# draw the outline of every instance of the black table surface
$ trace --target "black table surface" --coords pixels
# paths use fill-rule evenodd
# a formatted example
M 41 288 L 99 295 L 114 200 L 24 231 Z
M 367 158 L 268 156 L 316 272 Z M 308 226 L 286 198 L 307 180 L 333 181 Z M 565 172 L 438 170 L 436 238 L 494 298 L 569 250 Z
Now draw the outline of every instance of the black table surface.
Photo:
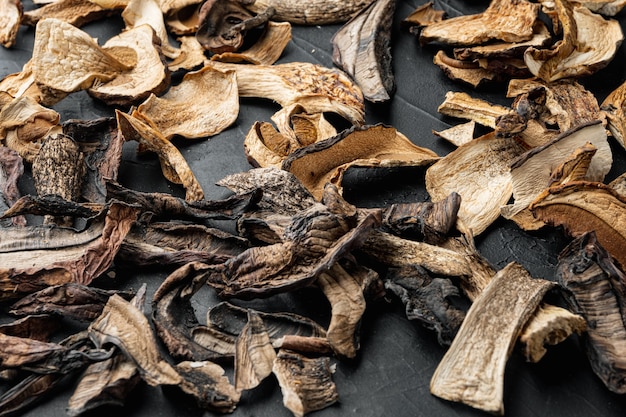
M 437 344 L 436 335 L 405 318 L 403 307 L 393 300 L 380 300 L 369 305 L 361 325 L 361 348 L 357 358 L 349 361 L 332 359 L 336 367 L 334 378 L 341 399 L 337 404 L 311 414 L 319 417 L 343 415 L 374 416 L 478 416 L 486 414 L 466 406 L 441 400 L 429 394 L 429 380 L 446 349 Z M 453 146 L 432 134 L 461 122 L 438 114 L 437 110 L 447 91 L 465 91 L 476 97 L 510 106 L 510 99 L 505 98 L 506 84 L 494 84 L 474 90 L 449 80 L 432 61 L 436 47 L 420 47 L 416 37 L 400 26 L 400 22 L 425 0 L 398 1 L 393 28 L 392 51 L 397 90 L 392 100 L 383 104 L 366 104 L 367 124 L 382 122 L 395 127 L 418 145 L 430 148 L 442 156 L 453 150 Z M 514 351 L 506 368 L 504 392 L 505 414 L 510 417 L 535 416 L 602 417 L 623 416 L 626 411 L 626 397 L 610 393 L 593 373 L 576 337 L 572 337 L 551 349 L 538 364 L 526 363 L 518 352 Z M 242 99 L 240 113 L 234 125 L 218 135 L 205 140 L 176 142 L 203 187 L 207 200 L 226 197 L 230 192 L 214 184 L 226 175 L 251 169 L 243 152 L 243 139 L 254 121 L 267 121 L 278 108 L 276 104 L 260 99 Z M 558 254 L 569 240 L 557 229 L 529 233 L 521 230 L 511 222 L 500 219 L 476 239 L 478 249 L 498 269 L 513 261 L 519 262 L 535 277 L 553 279 Z M 429 199 L 424 187 L 424 170 L 416 168 L 379 169 L 355 169 L 346 174 L 344 197 L 358 206 L 381 206 L 397 202 L 422 201 Z M 141 386 L 130 394 L 127 405 L 121 409 L 99 409 L 89 415 L 165 416 L 198 416 L 205 412 L 157 388 Z M 293 38 L 278 63 L 306 61 L 333 67 L 331 38 L 340 25 L 293 27 Z M 184 197 L 182 188 L 164 181 L 157 159 L 137 156 L 130 145 L 125 150 L 118 180 L 127 187 L 145 191 L 161 191 Z M 270 378 L 259 387 L 245 394 L 232 416 L 292 416 L 282 404 L 281 392 L 274 378 Z M 318 293 L 306 290 L 296 294 L 280 295 L 256 304 L 261 309 L 269 302 L 273 310 L 308 311 L 321 321 L 328 320 L 328 304 Z M 626 79 L 625 47 L 622 46 L 613 61 L 596 75 L 579 81 L 601 100 Z M 113 109 L 80 92 L 72 94 L 54 106 L 63 119 L 88 119 L 113 115 Z M 19 71 L 32 54 L 34 29 L 21 27 L 15 48 L 0 48 L 0 77 Z M 25 415 L 63 416 L 74 384 L 70 381 L 39 405 L 27 411 Z M 158 270 L 134 271 L 117 270 L 119 286 L 137 288 L 140 283 L 148 283 L 148 300 L 167 273 Z M 480 12 L 487 7 L 488 1 L 436 0 L 434 5 L 451 16 Z M 118 16 L 82 27 L 102 43 L 121 30 L 124 21 Z M 614 178 L 626 169 L 625 151 L 611 139 L 615 162 L 607 180 Z M 207 288 L 193 298 L 200 319 L 208 307 L 219 301 Z M 34 193 L 27 173 L 21 184 L 23 194 Z M 626 20 L 621 12 L 616 18 L 623 24 Z M 34 7 L 32 3 L 25 2 L 26 9 Z

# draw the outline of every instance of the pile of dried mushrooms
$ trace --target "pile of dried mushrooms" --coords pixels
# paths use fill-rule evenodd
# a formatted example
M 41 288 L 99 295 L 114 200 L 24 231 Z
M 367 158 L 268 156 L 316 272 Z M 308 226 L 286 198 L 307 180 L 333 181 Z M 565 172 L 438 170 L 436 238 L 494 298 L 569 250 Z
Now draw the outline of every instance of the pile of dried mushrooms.
M 457 148 L 444 156 L 417 144 L 392 126 L 368 123 L 365 104 L 391 100 L 395 91 L 391 50 L 391 31 L 396 5 L 395 0 L 331 1 L 218 0 L 58 0 L 26 9 L 19 0 L 2 0 L 0 42 L 11 49 L 23 34 L 20 25 L 34 26 L 34 52 L 21 71 L 0 79 L 0 298 L 6 318 L 0 326 L 0 416 L 19 414 L 50 394 L 69 377 L 74 381 L 67 411 L 72 417 L 105 405 L 123 405 L 135 386 L 143 383 L 185 396 L 200 408 L 222 413 L 233 412 L 245 393 L 272 379 L 280 386 L 285 407 L 298 417 L 338 402 L 342 388 L 332 381 L 336 362 L 359 356 L 361 321 L 369 303 L 392 299 L 404 305 L 407 317 L 433 331 L 446 352 L 431 378 L 431 394 L 496 414 L 504 414 L 504 371 L 515 347 L 531 362 L 539 362 L 549 347 L 578 333 L 593 370 L 611 392 L 626 392 L 626 174 L 605 183 L 613 162 L 611 140 L 625 147 L 624 85 L 600 102 L 581 82 L 612 62 L 624 38 L 616 18 L 624 2 L 494 0 L 479 14 L 450 17 L 428 2 L 403 19 L 403 29 L 418 37 L 417 53 L 432 53 L 434 63 L 460 87 L 441 98 L 440 115 L 467 121 L 435 133 Z M 281 109 L 248 127 L 241 151 L 252 167 L 247 171 L 224 177 L 218 184 L 230 192 L 228 198 L 209 199 L 176 142 L 210 138 L 234 126 L 242 97 L 271 100 Z M 473 240 L 501 217 L 528 231 L 560 226 L 572 242 L 562 251 L 554 277 L 534 277 L 516 261 L 498 270 L 479 252 Z M 429 200 L 360 208 L 343 198 L 344 173 L 351 167 L 423 167 Z M 341 24 L 332 41 L 334 67 L 278 61 L 291 39 L 291 25 Z M 164 179 L 184 189 L 184 196 L 130 189 L 117 181 L 125 146 L 157 156 Z M 323 324 L 298 313 L 257 308 L 270 305 L 274 296 L 306 289 L 317 291 L 326 299 Z M 115 117 L 63 121 L 53 106 L 79 90 L 115 110 Z M 151 296 L 141 288 L 111 288 L 116 268 L 147 269 L 157 267 L 168 274 Z M 126 29 L 111 39 L 94 39 L 81 27 L 91 21 L 121 17 Z M 490 82 L 504 83 L 509 107 L 473 97 L 470 90 Z M 200 313 L 191 301 L 210 289 L 222 301 Z M 29 180 L 35 192 L 23 195 L 19 186 Z M 477 123 L 484 133 L 474 138 Z

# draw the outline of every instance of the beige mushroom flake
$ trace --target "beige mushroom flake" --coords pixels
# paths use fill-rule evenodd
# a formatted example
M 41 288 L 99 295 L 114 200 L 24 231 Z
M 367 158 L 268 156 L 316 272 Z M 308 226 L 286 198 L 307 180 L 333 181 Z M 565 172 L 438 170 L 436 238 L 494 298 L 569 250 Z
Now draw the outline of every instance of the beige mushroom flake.
M 15 43 L 23 12 L 23 8 L 20 0 L 0 0 L 0 42 L 4 47 L 8 48 L 12 47 Z

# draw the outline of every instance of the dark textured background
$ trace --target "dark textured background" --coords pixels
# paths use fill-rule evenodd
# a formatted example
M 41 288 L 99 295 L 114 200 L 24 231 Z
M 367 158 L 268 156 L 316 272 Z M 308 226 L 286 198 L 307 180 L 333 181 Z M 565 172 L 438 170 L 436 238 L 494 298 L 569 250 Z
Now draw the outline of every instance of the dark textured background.
M 444 352 L 432 333 L 405 319 L 403 308 L 396 303 L 382 300 L 369 306 L 362 324 L 360 353 L 354 361 L 338 361 L 334 378 L 340 395 L 340 403 L 313 414 L 318 417 L 344 415 L 373 416 L 478 416 L 486 414 L 462 405 L 443 401 L 429 395 L 429 380 Z M 367 106 L 366 118 L 368 123 L 384 122 L 395 127 L 418 145 L 428 147 L 443 156 L 454 148 L 432 134 L 432 130 L 442 130 L 460 122 L 439 115 L 436 110 L 448 90 L 467 91 L 474 96 L 505 105 L 511 104 L 505 97 L 506 85 L 494 85 L 473 91 L 452 82 L 432 63 L 435 47 L 420 47 L 415 37 L 400 27 L 400 22 L 424 0 L 398 1 L 393 32 L 393 66 L 398 88 L 393 100 L 385 104 Z M 610 393 L 592 373 L 575 337 L 551 349 L 539 364 L 527 364 L 516 351 L 508 363 L 505 379 L 505 412 L 508 417 L 537 416 L 599 417 L 624 416 L 626 397 Z M 237 122 L 224 132 L 205 141 L 176 142 L 204 188 L 207 199 L 219 199 L 229 193 L 214 184 L 225 175 L 249 169 L 242 147 L 244 136 L 256 120 L 268 121 L 278 106 L 263 100 L 243 99 Z M 533 276 L 553 279 L 557 254 L 568 241 L 558 229 L 527 234 L 509 221 L 499 220 L 476 239 L 479 249 L 498 269 L 515 260 L 526 267 Z M 379 206 L 395 202 L 422 201 L 427 198 L 423 183 L 423 169 L 355 169 L 346 174 L 345 197 L 358 206 Z M 205 413 L 182 400 L 163 393 L 162 389 L 143 386 L 132 393 L 128 405 L 121 410 L 101 409 L 89 415 L 109 415 L 113 412 L 130 416 L 197 416 Z M 340 26 L 294 27 L 293 39 L 279 62 L 306 61 L 332 67 L 330 38 Z M 162 177 L 157 159 L 148 157 L 137 158 L 130 143 L 124 154 L 119 180 L 125 186 L 141 190 L 169 192 L 183 197 L 182 189 L 167 183 Z M 275 380 L 271 377 L 255 390 L 244 394 L 234 416 L 291 416 L 290 412 L 283 408 L 281 394 Z M 254 307 L 310 313 L 323 324 L 328 320 L 328 303 L 314 290 L 305 290 L 293 294 L 276 296 L 265 302 L 252 302 Z M 90 119 L 113 114 L 112 110 L 83 93 L 74 93 L 54 107 L 65 121 L 70 118 Z M 595 77 L 580 81 L 601 100 L 626 78 L 623 46 L 612 63 Z M 12 50 L 0 49 L 0 77 L 19 71 L 32 53 L 34 30 L 22 26 L 17 45 Z M 136 272 L 119 268 L 115 285 L 135 288 L 143 282 L 148 283 L 148 300 L 166 274 L 160 270 Z M 63 416 L 74 383 L 68 382 L 57 394 L 26 415 Z M 435 1 L 436 7 L 444 10 L 451 16 L 480 12 L 487 7 L 488 1 Z M 82 28 L 103 42 L 123 27 L 122 18 L 117 17 Z M 201 321 L 207 308 L 217 301 L 210 290 L 205 289 L 193 299 Z M 626 170 L 625 152 L 612 142 L 615 163 L 607 181 Z M 33 192 L 28 175 L 21 184 L 23 194 Z M 617 18 L 626 21 L 622 12 Z

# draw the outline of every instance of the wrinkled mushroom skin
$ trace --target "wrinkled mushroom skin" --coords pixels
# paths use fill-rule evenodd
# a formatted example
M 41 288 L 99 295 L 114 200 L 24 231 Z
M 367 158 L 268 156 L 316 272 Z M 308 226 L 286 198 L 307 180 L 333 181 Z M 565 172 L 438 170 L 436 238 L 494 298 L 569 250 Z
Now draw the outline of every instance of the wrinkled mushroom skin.
M 253 12 L 258 13 L 266 10 L 271 7 L 277 11 L 274 19 L 282 21 L 287 21 L 294 24 L 309 25 L 321 25 L 345 22 L 369 4 L 374 0 L 310 0 L 306 1 L 298 0 L 245 0 L 247 8 Z

